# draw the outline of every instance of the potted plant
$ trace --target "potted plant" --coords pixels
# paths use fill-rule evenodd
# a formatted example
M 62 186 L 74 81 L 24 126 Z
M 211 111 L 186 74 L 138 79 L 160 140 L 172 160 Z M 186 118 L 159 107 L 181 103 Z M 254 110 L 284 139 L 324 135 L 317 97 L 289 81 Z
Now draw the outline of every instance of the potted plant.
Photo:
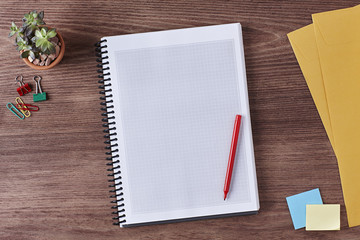
M 22 26 L 18 28 L 14 22 L 12 22 L 10 29 L 9 37 L 16 35 L 15 40 L 15 44 L 20 53 L 20 57 L 24 60 L 27 65 L 37 70 L 44 70 L 52 68 L 60 62 L 63 57 L 65 50 L 65 44 L 61 35 L 53 28 L 46 26 L 43 20 L 44 16 L 44 10 L 38 13 L 34 10 L 25 15 L 22 21 Z

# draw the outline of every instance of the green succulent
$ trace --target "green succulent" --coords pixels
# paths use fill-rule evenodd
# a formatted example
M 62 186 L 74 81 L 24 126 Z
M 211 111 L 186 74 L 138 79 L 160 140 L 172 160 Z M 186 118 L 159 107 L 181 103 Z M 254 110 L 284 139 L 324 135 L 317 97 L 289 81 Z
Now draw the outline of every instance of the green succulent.
M 46 23 L 43 20 L 44 15 L 44 11 L 42 11 L 38 13 L 37 12 L 36 10 L 32 10 L 34 11 L 27 13 L 29 14 L 25 14 L 23 20 L 22 18 L 23 23 L 23 27 L 34 26 L 43 25 Z
M 44 11 L 40 11 L 39 13 L 35 10 L 24 15 L 22 22 L 23 22 L 21 27 L 17 27 L 17 25 L 12 21 L 10 29 L 9 37 L 16 35 L 15 40 L 15 45 L 17 46 L 17 50 L 21 52 L 20 57 L 22 58 L 26 58 L 29 56 L 34 59 L 39 57 L 40 54 L 49 54 L 55 52 L 55 48 L 54 44 L 49 40 L 56 36 L 56 30 L 54 29 L 49 30 L 48 28 L 43 26 L 46 23 L 43 21 L 44 15 Z
M 9 38 L 10 37 L 11 37 L 17 33 L 19 33 L 19 29 L 13 21 L 10 28 Z
M 35 46 L 41 49 L 41 51 L 48 54 L 56 52 L 55 51 L 55 47 L 53 43 L 48 40 L 56 36 L 56 29 L 53 29 L 49 30 L 45 27 L 44 27 L 40 30 L 36 30 L 35 32 L 35 36 L 31 40 L 35 42 Z
M 17 42 L 18 47 L 17 48 L 18 52 L 19 51 L 29 50 L 31 46 L 29 45 L 28 44 L 25 40 L 21 39 Z

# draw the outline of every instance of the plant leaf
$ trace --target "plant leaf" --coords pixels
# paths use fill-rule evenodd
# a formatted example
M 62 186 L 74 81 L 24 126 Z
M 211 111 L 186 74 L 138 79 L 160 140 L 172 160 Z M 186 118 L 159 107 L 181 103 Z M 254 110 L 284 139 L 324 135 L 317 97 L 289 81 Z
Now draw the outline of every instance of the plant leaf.
M 41 40 L 39 39 L 37 39 L 35 43 L 36 48 L 37 47 L 40 47 L 41 43 Z
M 38 18 L 42 20 L 44 17 L 44 11 L 40 11 L 38 15 Z
M 10 37 L 17 33 L 19 30 L 14 22 L 12 22 L 10 29 L 9 37 Z
M 35 45 L 36 47 L 40 47 L 43 41 L 43 39 L 37 39 Z
M 41 50 L 34 45 L 30 47 L 30 50 L 36 54 L 36 53 L 40 51 Z
M 29 52 L 31 51 L 25 51 L 23 52 L 22 52 L 20 56 L 22 57 L 20 58 L 27 58 L 29 56 Z
M 25 31 L 25 36 L 29 37 L 30 36 L 33 34 L 33 29 L 31 27 L 27 27 Z
M 40 47 L 42 52 L 45 52 L 47 49 L 47 43 L 44 41 L 43 41 Z
M 26 39 L 25 38 L 24 34 L 20 33 L 18 33 L 17 37 L 16 35 L 17 41 L 19 41 Z
M 23 39 L 26 45 L 27 44 L 29 43 L 29 39 L 26 37 L 23 38 Z
M 47 49 L 47 45 L 48 41 L 45 39 L 38 39 L 37 42 L 38 44 L 39 42 L 39 46 L 42 52 L 45 52 Z
M 51 42 L 49 42 L 48 47 L 50 53 L 55 53 L 56 52 L 54 44 Z
M 16 32 L 15 31 L 11 31 L 8 36 L 8 37 L 12 37 Z
M 57 29 L 53 29 L 49 31 L 47 35 L 47 38 L 51 38 L 56 36 L 57 35 L 56 30 Z
M 40 19 L 36 19 L 36 25 L 42 25 L 42 20 Z
M 46 30 L 47 29 L 43 28 L 42 27 L 41 32 L 42 37 L 46 37 Z
M 38 30 L 35 31 L 35 36 L 38 38 L 42 38 L 42 35 L 40 31 Z
M 18 35 L 16 38 L 16 42 L 21 41 L 23 39 Z
M 33 51 L 29 51 L 29 56 L 33 59 L 35 59 L 35 55 Z

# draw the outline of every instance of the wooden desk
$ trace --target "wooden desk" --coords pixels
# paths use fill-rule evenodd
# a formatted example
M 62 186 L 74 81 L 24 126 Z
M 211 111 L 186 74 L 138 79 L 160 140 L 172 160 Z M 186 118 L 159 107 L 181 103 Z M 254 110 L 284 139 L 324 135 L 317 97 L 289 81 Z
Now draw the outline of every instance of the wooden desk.
M 166 2 L 162 1 L 81 1 L 77 0 L 57 1 L 5 1 L 0 2 L 0 37 L 1 41 L 0 90 L 0 239 L 87 239 L 311 239 L 359 239 L 360 227 L 348 229 L 336 159 L 320 119 L 287 38 L 286 33 L 311 23 L 311 13 L 353 6 L 357 1 L 259 1 L 191 1 L 179 0 Z M 227 23 L 241 22 L 243 29 L 249 92 L 261 208 L 259 215 L 226 218 L 123 229 L 112 225 L 102 131 L 95 57 L 93 45 L 101 36 L 144 32 Z M 34 9 L 45 10 L 45 20 L 48 25 L 55 27 L 61 32 L 65 40 L 67 49 L 62 63 L 53 69 L 42 72 L 32 70 L 23 63 L 8 37 L 8 28 L 12 20 L 19 22 L 24 13 Z M 341 232 L 308 232 L 293 229 L 285 197 L 318 187 L 325 203 L 341 203 Z M 25 121 L 19 120 L 4 106 L 16 97 L 14 78 L 19 74 L 24 75 L 26 81 L 32 83 L 32 77 L 37 74 L 43 75 L 42 87 L 49 97 L 48 101 L 39 103 L 41 110 Z M 25 96 L 23 100 L 32 102 L 31 96 Z

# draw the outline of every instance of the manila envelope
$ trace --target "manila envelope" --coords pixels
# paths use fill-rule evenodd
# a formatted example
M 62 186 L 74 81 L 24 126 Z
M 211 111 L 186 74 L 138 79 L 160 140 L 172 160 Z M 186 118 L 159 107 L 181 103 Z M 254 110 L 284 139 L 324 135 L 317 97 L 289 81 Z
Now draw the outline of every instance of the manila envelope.
M 360 7 L 355 7 L 337 11 L 325 12 L 312 15 L 314 24 L 314 29 L 325 90 L 331 122 L 332 134 L 337 156 L 343 191 L 344 199 L 347 211 L 348 221 L 350 227 L 360 225 L 360 30 Z
M 315 33 L 313 24 L 311 24 L 288 34 L 289 39 L 295 54 L 305 78 L 327 133 L 330 141 L 337 156 L 345 203 L 347 210 L 349 226 L 356 226 L 360 224 L 359 209 L 360 211 L 359 194 L 358 185 L 354 185 L 351 181 L 359 182 L 360 178 L 356 176 L 359 171 L 359 161 L 350 157 L 343 161 L 340 158 L 335 147 L 332 124 L 332 119 L 330 116 L 330 110 L 328 104 L 328 99 L 324 81 L 326 80 L 323 76 Z M 351 8 L 346 9 L 342 9 L 321 14 L 338 14 L 340 17 L 347 13 Z M 347 144 L 346 133 L 340 133 L 342 138 L 346 137 L 342 145 Z M 338 96 L 336 88 L 332 88 L 335 94 L 330 97 Z M 340 123 L 337 122 L 336 126 L 343 124 L 340 117 Z M 317 30 L 321 29 L 321 25 L 317 25 Z M 340 156 L 347 155 L 344 151 Z M 332 102 L 337 101 L 338 100 L 332 98 Z M 336 59 L 336 56 L 329 56 L 331 57 Z M 342 130 L 336 128 L 337 132 Z M 325 20 L 321 20 L 323 25 Z M 333 70 L 337 70 L 336 66 Z M 350 170 L 353 168 L 358 170 Z M 328 31 L 331 31 L 329 27 Z M 319 30 L 317 33 L 321 33 Z M 324 42 L 320 42 L 322 45 Z M 350 121 L 352 119 L 346 119 Z
M 321 70 L 318 53 L 315 36 L 313 24 L 311 24 L 304 27 L 294 31 L 288 34 L 288 37 L 294 52 L 303 74 L 313 99 L 330 141 L 335 152 L 335 147 L 333 143 L 333 137 L 328 107 Z

